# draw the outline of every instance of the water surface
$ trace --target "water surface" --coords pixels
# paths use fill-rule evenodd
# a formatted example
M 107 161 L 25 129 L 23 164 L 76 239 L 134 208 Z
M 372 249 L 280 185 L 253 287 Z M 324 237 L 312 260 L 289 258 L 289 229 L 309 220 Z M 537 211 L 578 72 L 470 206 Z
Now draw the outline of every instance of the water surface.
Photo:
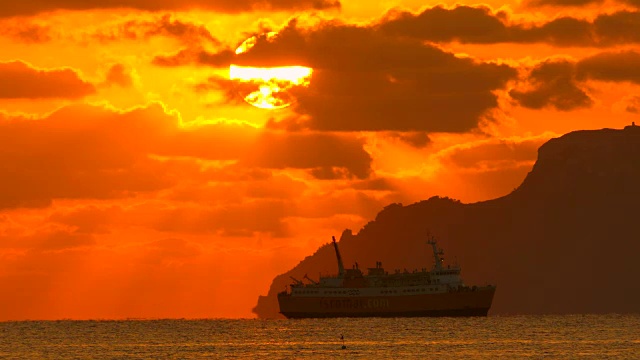
M 640 359 L 640 315 L 572 315 L 568 316 L 521 316 L 474 318 L 403 318 L 272 320 L 136 320 L 110 321 L 28 321 L 0 323 L 0 359 L 195 359 L 218 358 L 341 358 L 384 359 L 412 358 L 455 359 L 605 359 Z M 346 349 L 342 350 L 340 334 L 344 335 Z

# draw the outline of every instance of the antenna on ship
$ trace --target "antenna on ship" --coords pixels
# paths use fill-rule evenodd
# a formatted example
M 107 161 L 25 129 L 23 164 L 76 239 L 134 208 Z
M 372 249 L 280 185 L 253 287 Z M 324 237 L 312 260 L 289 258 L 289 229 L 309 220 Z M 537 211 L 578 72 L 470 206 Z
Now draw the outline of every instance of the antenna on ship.
M 338 247 L 336 240 L 334 236 L 332 236 L 332 240 L 336 254 L 338 265 L 339 275 L 344 277 L 345 271 L 340 253 Z
M 431 245 L 432 247 L 434 259 L 434 267 L 437 271 L 442 269 L 442 265 L 444 258 L 440 256 L 444 256 L 444 251 L 440 249 L 438 249 L 436 244 L 437 244 L 435 237 L 431 235 L 430 231 L 427 231 L 427 235 L 428 239 L 427 243 Z

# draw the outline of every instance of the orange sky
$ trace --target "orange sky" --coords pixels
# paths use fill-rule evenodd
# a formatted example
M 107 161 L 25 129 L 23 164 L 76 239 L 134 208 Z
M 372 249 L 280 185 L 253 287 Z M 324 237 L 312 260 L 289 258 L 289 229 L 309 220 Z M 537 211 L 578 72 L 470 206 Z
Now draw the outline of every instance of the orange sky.
M 538 147 L 550 138 L 576 129 L 618 128 L 640 119 L 640 0 L 598 1 L 536 0 L 506 3 L 500 2 L 390 0 L 377 2 L 354 0 L 143 0 L 31 1 L 0 3 L 0 258 L 0 320 L 41 319 L 250 317 L 258 295 L 266 293 L 273 277 L 284 272 L 346 228 L 357 231 L 389 202 L 411 203 L 437 194 L 471 202 L 503 196 L 519 185 L 535 161 Z M 301 66 L 313 69 L 310 78 L 280 93 L 293 103 L 283 109 L 267 110 L 248 105 L 242 98 L 258 84 L 229 78 L 230 64 L 259 68 Z M 269 32 L 277 34 L 240 54 L 234 51 L 246 38 Z

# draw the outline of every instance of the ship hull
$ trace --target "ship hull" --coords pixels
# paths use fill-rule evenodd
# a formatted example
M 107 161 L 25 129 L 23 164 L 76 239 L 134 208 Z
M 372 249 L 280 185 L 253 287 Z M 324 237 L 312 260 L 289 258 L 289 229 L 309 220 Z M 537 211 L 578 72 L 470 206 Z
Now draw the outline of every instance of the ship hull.
M 354 318 L 359 317 L 486 317 L 489 310 L 487 307 L 483 309 L 461 309 L 439 310 L 408 311 L 386 312 L 343 312 L 339 313 L 301 312 L 281 312 L 286 317 L 292 319 L 315 318 L 329 318 L 350 317 Z
M 422 294 L 407 296 L 361 296 L 327 297 L 294 296 L 290 294 L 282 293 L 278 295 L 278 299 L 281 314 L 288 318 L 325 318 L 348 317 L 463 317 L 486 316 L 490 308 L 496 287 L 482 287 L 472 291 L 439 293 L 433 294 Z

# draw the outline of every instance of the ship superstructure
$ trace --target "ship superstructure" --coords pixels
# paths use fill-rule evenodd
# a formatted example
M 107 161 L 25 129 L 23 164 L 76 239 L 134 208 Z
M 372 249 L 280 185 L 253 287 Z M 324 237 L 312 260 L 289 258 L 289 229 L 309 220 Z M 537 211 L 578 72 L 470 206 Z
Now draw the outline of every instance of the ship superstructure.
M 429 238 L 427 243 L 431 246 L 434 258 L 433 268 L 429 271 L 425 268 L 410 272 L 406 270 L 389 273 L 383 267 L 381 262 L 376 262 L 375 267 L 367 269 L 367 275 L 362 272 L 357 263 L 351 268 L 345 269 L 337 242 L 333 236 L 332 240 L 338 265 L 338 274 L 331 276 L 321 276 L 318 282 L 305 277 L 310 283 L 291 278 L 295 281 L 290 285 L 289 289 L 277 294 L 281 313 L 288 318 L 347 317 L 393 317 L 416 316 L 486 316 L 491 304 L 496 287 L 491 285 L 481 286 L 466 286 L 461 279 L 459 265 L 444 266 L 443 250 L 438 248 L 434 238 Z

